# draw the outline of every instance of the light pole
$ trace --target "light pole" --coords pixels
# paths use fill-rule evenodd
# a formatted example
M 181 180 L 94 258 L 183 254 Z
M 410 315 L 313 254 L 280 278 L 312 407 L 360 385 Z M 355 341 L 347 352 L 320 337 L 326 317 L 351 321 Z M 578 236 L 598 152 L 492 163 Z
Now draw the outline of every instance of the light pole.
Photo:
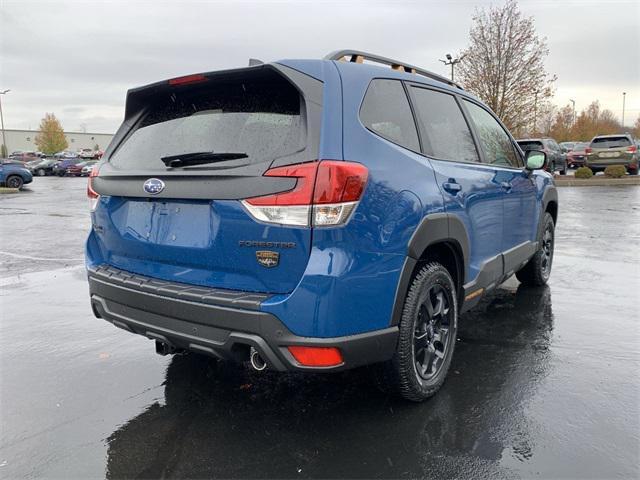
M 466 55 L 463 55 L 459 58 L 453 59 L 451 55 L 450 54 L 446 54 L 446 60 L 439 59 L 441 60 L 438 60 L 442 62 L 446 65 L 450 65 L 451 67 L 451 80 L 453 83 L 454 79 L 454 66 L 460 63 L 465 56 Z
M 623 96 L 622 111 L 622 127 L 624 130 L 625 114 L 625 108 L 626 92 L 623 92 Z
M 6 143 L 5 134 L 4 123 L 3 118 L 1 96 L 0 99 L 0 124 L 2 132 L 2 145 L 4 146 L 7 157 L 8 155 L 8 147 Z M 8 90 L 0 91 L 0 95 L 8 94 L 7 93 L 11 91 L 9 90 L 11 89 L 6 89 Z M 2 153 L 1 151 L 0 154 Z
M 537 102 L 539 90 L 538 89 L 534 89 L 534 96 L 535 94 L 534 101 L 534 126 L 533 130 L 534 130 L 533 134 L 536 135 L 537 127 Z
M 575 125 L 576 118 L 575 113 L 575 100 L 571 99 L 570 100 L 571 104 L 572 102 L 572 125 Z

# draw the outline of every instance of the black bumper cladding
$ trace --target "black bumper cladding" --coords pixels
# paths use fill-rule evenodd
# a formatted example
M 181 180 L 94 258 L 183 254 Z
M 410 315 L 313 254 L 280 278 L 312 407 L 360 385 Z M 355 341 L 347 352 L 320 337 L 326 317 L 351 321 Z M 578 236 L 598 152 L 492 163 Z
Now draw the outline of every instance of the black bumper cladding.
M 105 319 L 123 329 L 164 343 L 172 347 L 206 354 L 226 360 L 239 361 L 247 360 L 248 347 L 254 347 L 266 361 L 271 368 L 280 371 L 295 370 L 318 371 L 326 370 L 335 371 L 384 361 L 391 358 L 396 348 L 398 329 L 394 327 L 356 335 L 331 338 L 299 337 L 290 332 L 279 319 L 268 313 L 259 310 L 260 304 L 270 296 L 265 294 L 202 287 L 163 281 L 123 271 L 110 266 L 100 266 L 88 270 L 92 309 L 97 317 Z M 307 367 L 299 365 L 287 349 L 290 345 L 338 347 L 343 355 L 344 363 L 334 367 Z

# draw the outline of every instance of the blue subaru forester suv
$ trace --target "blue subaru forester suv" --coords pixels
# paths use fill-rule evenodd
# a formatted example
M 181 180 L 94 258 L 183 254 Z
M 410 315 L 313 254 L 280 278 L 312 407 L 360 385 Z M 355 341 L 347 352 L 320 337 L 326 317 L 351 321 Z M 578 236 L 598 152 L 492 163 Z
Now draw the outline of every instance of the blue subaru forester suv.
M 128 91 L 124 121 L 89 181 L 88 192 L 92 206 L 92 227 L 85 250 L 93 314 L 129 331 L 155 340 L 157 352 L 164 354 L 188 350 L 224 359 L 250 363 L 257 370 L 328 372 L 370 364 L 384 385 L 409 400 L 420 401 L 434 394 L 445 380 L 455 346 L 458 315 L 514 273 L 525 285 L 542 285 L 550 278 L 558 201 L 552 177 L 541 169 L 547 161 L 544 152 L 523 152 L 496 116 L 481 102 L 448 79 L 401 62 L 356 51 L 338 51 L 320 60 L 289 60 L 175 78 Z

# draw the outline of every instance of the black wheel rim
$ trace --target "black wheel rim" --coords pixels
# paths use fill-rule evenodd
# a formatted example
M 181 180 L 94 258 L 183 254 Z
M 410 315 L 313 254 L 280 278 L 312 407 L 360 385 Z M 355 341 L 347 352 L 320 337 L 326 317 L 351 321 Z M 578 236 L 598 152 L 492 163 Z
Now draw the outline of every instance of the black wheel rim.
M 8 187 L 11 188 L 19 188 L 21 185 L 20 179 L 16 178 L 17 177 L 13 177 L 8 180 Z
M 450 334 L 453 311 L 450 293 L 439 284 L 431 286 L 426 297 L 419 308 L 414 333 L 414 360 L 417 373 L 421 378 L 428 380 L 437 375 L 445 362 L 450 345 Z
M 542 240 L 541 253 L 542 257 L 541 261 L 542 273 L 545 278 L 549 278 L 548 277 L 550 273 L 553 256 L 553 232 L 550 226 L 545 229 Z

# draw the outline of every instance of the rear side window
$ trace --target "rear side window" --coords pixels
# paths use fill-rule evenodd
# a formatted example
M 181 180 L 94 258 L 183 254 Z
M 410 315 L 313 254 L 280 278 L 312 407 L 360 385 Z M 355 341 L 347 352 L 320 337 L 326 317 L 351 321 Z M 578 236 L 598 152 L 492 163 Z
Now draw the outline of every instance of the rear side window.
M 394 143 L 414 151 L 419 151 L 419 142 L 415 124 L 405 91 L 400 81 L 395 80 L 373 79 L 368 88 L 360 112 L 361 121 L 369 130 Z
M 484 155 L 484 161 L 489 164 L 508 167 L 520 167 L 520 161 L 516 155 L 514 147 L 509 136 L 506 132 L 490 113 L 470 101 L 464 100 L 470 115 L 475 125 L 476 129 Z
M 516 143 L 518 143 L 522 150 L 526 151 L 531 150 L 542 150 L 543 146 L 542 142 L 538 141 L 519 141 Z
M 247 155 L 240 163 L 257 163 L 271 161 L 303 149 L 305 145 L 305 129 L 301 114 L 301 98 L 297 90 L 286 79 L 274 74 L 258 79 L 207 84 L 178 89 L 155 98 L 146 110 L 134 131 L 110 158 L 111 164 L 117 168 L 127 170 L 166 170 L 162 157 L 199 152 L 230 153 L 242 153 Z M 215 168 L 215 164 L 211 164 L 193 168 Z
M 425 154 L 440 159 L 469 162 L 479 162 L 479 157 L 470 130 L 456 101 L 452 95 L 418 87 L 412 87 L 413 98 L 415 99 L 415 109 L 423 130 L 423 147 Z
M 630 141 L 627 137 L 622 136 L 620 137 L 610 137 L 594 138 L 591 144 L 591 147 L 596 148 L 618 148 L 630 146 L 632 145 Z

